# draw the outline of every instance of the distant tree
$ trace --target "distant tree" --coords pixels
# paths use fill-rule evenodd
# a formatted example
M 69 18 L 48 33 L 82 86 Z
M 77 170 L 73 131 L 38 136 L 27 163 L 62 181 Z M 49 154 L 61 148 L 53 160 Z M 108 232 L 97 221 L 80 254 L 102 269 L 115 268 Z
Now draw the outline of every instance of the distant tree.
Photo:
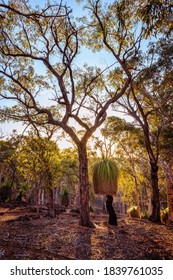
M 159 148 L 160 150 L 160 164 L 161 168 L 163 168 L 165 174 L 165 178 L 167 190 L 168 211 L 168 217 L 170 222 L 173 222 L 173 126 L 169 125 L 165 126 L 161 133 L 160 138 Z
M 11 200 L 11 199 L 16 197 L 17 195 L 19 182 L 22 180 L 23 176 L 22 174 L 19 174 L 17 167 L 16 152 L 21 140 L 21 137 L 16 135 L 14 130 L 13 134 L 9 139 L 5 140 L 0 140 L 0 183 L 7 185 L 7 188 L 9 188 L 8 195 L 8 199 Z M 13 195 L 15 197 L 12 197 L 12 193 Z
M 60 158 L 61 160 L 59 170 L 59 175 L 58 184 L 60 185 L 60 189 L 62 197 L 64 197 L 69 201 L 71 196 L 73 200 L 74 201 L 72 201 L 75 207 L 79 207 L 78 203 L 78 199 L 80 195 L 79 182 L 79 167 L 78 154 L 76 149 L 70 148 L 68 148 L 61 151 Z
M 55 214 L 54 211 L 54 190 L 57 184 L 60 175 L 59 171 L 60 165 L 60 151 L 55 142 L 45 137 L 39 137 L 32 134 L 24 137 L 21 143 L 18 148 L 18 152 L 16 156 L 18 159 L 18 165 L 17 167 L 24 176 L 26 182 L 31 186 L 32 190 L 36 195 L 36 200 L 38 203 L 39 197 L 39 191 L 43 190 L 49 194 L 50 208 L 50 214 L 53 218 Z

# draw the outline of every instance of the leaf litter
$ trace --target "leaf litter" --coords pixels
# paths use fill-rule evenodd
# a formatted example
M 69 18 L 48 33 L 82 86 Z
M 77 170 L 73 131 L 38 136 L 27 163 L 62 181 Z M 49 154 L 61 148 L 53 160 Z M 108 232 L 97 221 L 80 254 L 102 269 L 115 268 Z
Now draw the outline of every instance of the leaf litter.
M 54 218 L 50 218 L 46 212 L 41 213 L 38 217 L 34 211 L 34 208 L 25 206 L 9 207 L 0 206 L 0 259 L 3 260 L 43 260 L 47 259 L 52 260 L 131 260 L 138 260 L 142 259 L 149 260 L 173 260 L 173 227 L 160 224 L 154 224 L 147 220 L 132 219 L 126 216 L 118 217 L 118 226 L 112 226 L 108 224 L 108 215 L 101 213 L 91 213 L 91 218 L 95 225 L 95 228 L 88 228 L 79 225 L 79 214 L 71 212 L 61 212 Z

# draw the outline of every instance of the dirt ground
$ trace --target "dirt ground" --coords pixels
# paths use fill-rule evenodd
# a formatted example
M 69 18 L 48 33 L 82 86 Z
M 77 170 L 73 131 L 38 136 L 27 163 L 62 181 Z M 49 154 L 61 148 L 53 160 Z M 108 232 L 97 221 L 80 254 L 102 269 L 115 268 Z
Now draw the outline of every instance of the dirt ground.
M 100 213 L 92 213 L 91 216 L 96 228 L 87 228 L 79 225 L 79 213 L 63 212 L 59 214 L 54 218 L 49 217 L 43 213 L 38 217 L 31 207 L 19 206 L 0 205 L 0 260 L 43 260 L 47 259 L 52 260 L 77 260 L 81 259 L 86 260 L 131 260 L 138 259 L 173 260 L 173 227 L 160 224 L 154 224 L 146 220 L 142 220 L 132 219 L 128 217 L 118 217 L 118 226 L 111 226 L 107 224 L 108 215 Z

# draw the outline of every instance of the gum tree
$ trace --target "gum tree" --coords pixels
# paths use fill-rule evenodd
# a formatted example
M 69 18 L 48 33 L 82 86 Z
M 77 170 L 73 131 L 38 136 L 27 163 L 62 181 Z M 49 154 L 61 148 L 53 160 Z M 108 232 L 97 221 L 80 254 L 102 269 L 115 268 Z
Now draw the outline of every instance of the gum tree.
M 123 171 L 127 173 L 132 177 L 134 182 L 134 186 L 135 200 L 137 208 L 137 215 L 140 219 L 141 212 L 140 201 L 140 197 L 139 192 L 140 194 L 139 179 L 139 170 L 140 162 L 139 155 L 143 147 L 139 143 L 141 135 L 139 128 L 136 128 L 133 124 L 114 116 L 108 117 L 102 130 L 102 134 L 108 139 L 113 142 L 117 144 L 114 156 L 119 163 Z
M 161 152 L 160 153 L 160 164 L 164 171 L 165 175 L 165 179 L 167 190 L 167 197 L 169 213 L 169 222 L 173 222 L 173 148 L 172 150 L 173 144 L 173 125 L 170 123 L 163 128 L 161 132 L 160 139 L 159 148 Z
M 133 12 L 128 13 L 124 22 L 124 14 L 117 12 L 119 5 L 119 1 L 115 1 L 113 7 L 106 10 L 101 6 L 100 1 L 86 1 L 90 10 L 90 16 L 95 24 L 83 23 L 80 27 L 76 20 L 72 18 L 71 9 L 60 1 L 56 3 L 45 2 L 43 7 L 32 8 L 28 1 L 10 1 L 9 5 L 0 0 L 0 19 L 1 23 L 0 32 L 0 91 L 1 99 L 8 101 L 8 106 L 1 108 L 0 114 L 4 119 L 9 118 L 38 126 L 50 124 L 60 128 L 71 137 L 77 148 L 79 160 L 80 202 L 80 224 L 84 226 L 92 226 L 89 211 L 89 192 L 87 146 L 87 142 L 94 132 L 105 121 L 107 109 L 126 92 L 133 77 L 128 61 L 137 57 L 140 44 L 141 36 L 134 37 L 134 25 Z M 117 81 L 120 71 L 123 76 L 123 83 L 119 82 L 114 88 L 108 83 L 110 65 L 105 70 L 85 65 L 81 69 L 76 66 L 79 55 L 79 51 L 83 52 L 82 44 L 92 45 L 96 47 L 99 41 L 99 47 L 105 47 L 111 53 L 114 70 L 111 74 Z M 88 31 L 92 42 L 87 42 L 85 35 Z M 112 22 L 105 23 L 110 16 Z
M 145 148 L 147 153 L 150 166 L 150 178 L 152 190 L 152 206 L 151 221 L 160 222 L 160 207 L 159 184 L 158 180 L 159 160 L 160 149 L 159 146 L 161 132 L 165 126 L 172 122 L 170 107 L 173 98 L 172 91 L 172 63 L 171 58 L 173 46 L 170 39 L 159 39 L 157 43 L 149 45 L 148 53 L 144 57 L 144 62 L 146 66 L 135 81 L 131 83 L 131 87 L 126 96 L 122 97 L 118 102 L 125 112 L 135 119 L 136 124 L 140 126 L 142 130 Z

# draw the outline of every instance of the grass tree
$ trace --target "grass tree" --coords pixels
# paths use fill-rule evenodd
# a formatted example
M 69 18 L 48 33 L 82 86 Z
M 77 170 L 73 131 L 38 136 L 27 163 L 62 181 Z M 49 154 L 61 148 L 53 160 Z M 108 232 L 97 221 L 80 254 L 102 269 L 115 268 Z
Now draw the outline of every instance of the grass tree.
M 109 224 L 116 225 L 117 225 L 117 218 L 114 209 L 112 205 L 113 201 L 113 195 L 116 195 L 118 186 L 118 168 L 116 164 L 116 163 L 111 160 L 107 159 L 103 159 L 95 164 L 93 168 L 93 182 L 95 193 L 98 194 L 106 195 L 107 196 L 106 207 L 109 214 Z

